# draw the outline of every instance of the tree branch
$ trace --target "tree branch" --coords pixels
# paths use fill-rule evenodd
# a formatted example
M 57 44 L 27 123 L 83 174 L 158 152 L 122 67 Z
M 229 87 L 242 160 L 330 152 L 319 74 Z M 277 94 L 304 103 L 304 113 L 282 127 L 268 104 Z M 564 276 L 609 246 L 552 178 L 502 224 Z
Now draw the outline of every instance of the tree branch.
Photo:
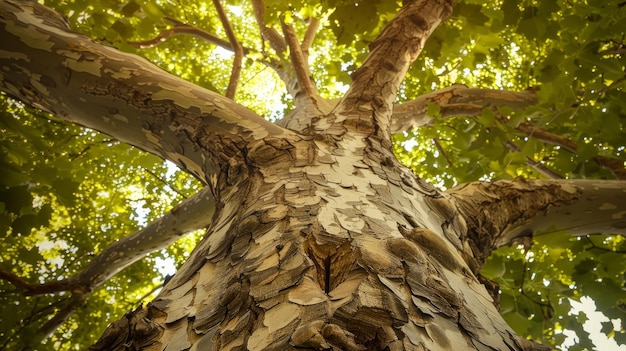
M 308 63 L 305 59 L 296 34 L 292 26 L 286 23 L 281 18 L 281 24 L 285 41 L 289 48 L 290 59 L 298 82 L 299 88 L 294 98 L 296 102 L 303 98 L 309 100 L 312 97 L 318 95 L 317 90 L 310 75 Z M 304 93 L 304 97 L 301 96 L 301 93 Z
M 530 137 L 544 142 L 550 144 L 558 146 L 574 154 L 577 154 L 578 145 L 577 143 L 567 138 L 555 134 L 534 126 L 528 123 L 521 123 L 515 128 L 524 133 Z M 609 170 L 617 179 L 626 180 L 626 169 L 623 161 L 613 158 L 599 155 L 592 157 L 592 160 L 601 166 Z
M 541 163 L 536 161 L 532 158 L 530 156 L 526 156 L 526 163 L 531 167 L 541 174 L 550 179 L 564 179 L 565 177 L 548 168 L 548 167 Z M 505 146 L 512 152 L 521 152 L 520 148 L 514 143 L 509 140 L 504 142 Z
M 211 223 L 215 208 L 215 198 L 210 187 L 205 187 L 144 228 L 108 246 L 83 269 L 72 277 L 58 281 L 53 281 L 42 284 L 31 284 L 10 272 L 0 271 L 0 278 L 10 282 L 18 288 L 25 291 L 25 295 L 39 295 L 66 291 L 70 291 L 77 294 L 85 294 L 96 288 L 123 269 L 135 262 L 143 258 L 148 254 L 165 248 L 185 234 L 195 230 L 207 227 Z
M 596 233 L 611 234 L 626 234 L 626 181 L 570 180 L 517 180 L 499 180 L 489 183 L 477 182 L 464 184 L 446 191 L 456 203 L 458 209 L 468 225 L 467 241 L 481 266 L 493 249 L 510 244 L 524 237 L 531 237 L 535 232 L 556 231 L 565 231 L 573 235 L 583 235 Z
M 242 65 L 243 49 L 241 45 L 238 41 L 233 31 L 225 11 L 219 0 L 213 0 L 213 2 L 226 33 L 234 52 L 233 66 L 229 83 L 225 96 L 229 98 L 234 99 Z
M 342 116 L 339 121 L 343 119 L 357 123 L 359 129 L 368 134 L 375 130 L 379 138 L 384 140 L 389 139 L 390 129 L 390 121 L 393 103 L 400 85 L 410 65 L 417 57 L 421 51 L 426 40 L 439 24 L 452 14 L 452 0 L 438 1 L 418 0 L 414 1 L 405 1 L 401 10 L 385 27 L 381 33 L 370 45 L 370 52 L 364 63 L 352 74 L 353 84 L 338 105 L 335 113 Z M 369 127 L 361 120 L 363 111 L 371 111 L 373 117 Z
M 263 39 L 268 41 L 278 57 L 278 59 L 271 60 L 269 65 L 278 75 L 285 84 L 287 91 L 295 100 L 301 90 L 297 74 L 293 65 L 289 65 L 287 59 L 287 44 L 284 38 L 273 28 L 266 26 L 264 19 L 265 9 L 265 3 L 261 0 L 252 0 L 251 3 L 252 3 L 254 15 Z
M 516 129 L 522 132 L 528 136 L 535 139 L 539 140 L 552 145 L 557 145 L 570 152 L 575 154 L 577 151 L 578 145 L 570 139 L 551 133 L 541 128 L 539 128 L 529 123 L 523 122 L 516 126 Z
M 143 258 L 148 254 L 162 249 L 170 245 L 184 235 L 195 230 L 205 228 L 212 222 L 216 207 L 216 200 L 210 187 L 205 187 L 144 228 L 110 245 L 91 261 L 87 267 L 69 279 L 71 285 L 86 291 L 90 291 L 99 286 L 120 271 L 135 262 Z
M 69 291 L 71 287 L 70 283 L 66 280 L 54 281 L 48 282 L 44 284 L 32 284 L 17 275 L 13 273 L 8 271 L 0 270 L 0 279 L 8 282 L 14 285 L 18 289 L 24 292 L 25 295 L 40 295 L 59 292 L 62 291 Z
M 41 327 L 38 329 L 30 343 L 32 345 L 39 345 L 42 341 L 46 339 L 60 326 L 67 321 L 68 318 L 79 308 L 84 305 L 86 298 L 85 294 L 73 294 L 68 300 L 65 306 L 61 309 Z
M 519 92 L 513 92 L 501 90 L 472 88 L 462 85 L 454 85 L 420 96 L 413 100 L 402 104 L 395 105 L 391 125 L 392 134 L 416 127 L 424 126 L 432 123 L 433 117 L 427 115 L 428 105 L 433 103 L 439 106 L 441 118 L 446 118 L 464 116 L 479 116 L 485 108 L 494 108 L 502 106 L 518 109 L 537 104 L 538 101 L 534 90 L 530 89 Z M 529 123 L 523 122 L 514 128 L 530 137 L 550 144 L 559 146 L 572 153 L 577 153 L 578 146 L 574 141 L 539 128 Z M 626 180 L 626 171 L 623 162 L 606 156 L 596 156 L 592 159 L 600 165 L 610 170 L 617 179 Z M 558 179 L 563 177 L 555 173 L 536 161 L 529 159 L 529 165 L 549 178 Z M 512 151 L 519 150 L 516 145 Z M 510 150 L 513 144 L 507 144 Z
M 601 166 L 606 168 L 611 171 L 616 178 L 622 180 L 626 180 L 626 169 L 623 161 L 613 158 L 599 155 L 592 157 L 594 161 Z
M 0 90 L 26 103 L 51 113 L 65 120 L 98 130 L 115 138 L 172 161 L 207 183 L 209 174 L 217 172 L 218 159 L 210 167 L 198 144 L 199 138 L 209 134 L 215 138 L 221 137 L 233 143 L 244 143 L 262 139 L 269 135 L 284 136 L 292 133 L 265 120 L 253 112 L 220 95 L 169 74 L 135 55 L 124 53 L 96 43 L 85 37 L 70 31 L 67 27 L 45 18 L 59 17 L 56 13 L 34 2 L 17 0 L 1 2 L 0 34 L 5 55 L 0 56 L 0 65 L 6 68 L 0 71 Z
M 405 131 L 411 128 L 430 124 L 434 118 L 426 115 L 430 103 L 438 104 L 440 113 L 443 118 L 462 116 L 476 116 L 481 114 L 484 108 L 506 106 L 517 109 L 537 104 L 538 100 L 533 90 L 528 90 L 517 92 L 491 89 L 469 88 L 463 85 L 454 85 L 426 94 L 422 95 L 411 101 L 395 105 L 391 122 L 391 132 L 395 133 Z
M 259 27 L 262 37 L 269 42 L 271 47 L 279 57 L 283 58 L 287 50 L 287 45 L 284 39 L 274 28 L 268 27 L 265 24 L 264 18 L 265 10 L 265 5 L 262 0 L 252 0 L 253 11 L 255 16 L 256 21 Z
M 311 17 L 309 20 L 309 24 L 306 31 L 300 46 L 305 62 L 308 62 L 309 50 L 311 46 L 319 28 L 320 22 L 318 18 Z
M 147 48 L 151 48 L 156 46 L 173 36 L 181 34 L 185 34 L 193 36 L 223 48 L 230 51 L 235 52 L 234 46 L 229 41 L 222 39 L 211 33 L 191 25 L 184 23 L 172 18 L 166 17 L 165 20 L 174 24 L 174 26 L 159 33 L 155 38 L 143 41 L 132 41 L 126 42 L 131 46 L 142 49 Z M 244 54 L 250 53 L 250 49 L 246 48 L 242 48 Z

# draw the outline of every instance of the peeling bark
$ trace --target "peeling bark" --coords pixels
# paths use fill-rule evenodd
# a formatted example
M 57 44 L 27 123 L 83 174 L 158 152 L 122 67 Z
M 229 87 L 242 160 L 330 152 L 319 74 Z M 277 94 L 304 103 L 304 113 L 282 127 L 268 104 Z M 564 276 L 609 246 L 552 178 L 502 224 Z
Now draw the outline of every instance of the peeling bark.
M 0 73 L 2 91 L 17 99 L 67 120 L 102 132 L 175 163 L 207 183 L 216 172 L 219 155 L 211 155 L 195 140 L 199 134 L 211 133 L 219 137 L 223 143 L 235 144 L 272 135 L 290 134 L 287 131 L 265 120 L 251 111 L 226 98 L 171 75 L 135 55 L 123 53 L 111 48 L 100 45 L 81 35 L 70 31 L 63 19 L 53 11 L 28 1 L 7 1 L 0 4 L 2 31 L 2 51 L 0 57 L 0 65 L 4 68 Z M 206 161 L 207 157 L 214 159 L 212 164 Z
M 421 51 L 425 42 L 436 27 L 452 13 L 452 0 L 432 0 L 406 1 L 402 8 L 395 18 L 384 28 L 382 32 L 370 45 L 370 53 L 363 64 L 352 75 L 353 83 L 336 108 L 337 121 L 330 120 L 320 124 L 317 128 L 321 129 L 327 123 L 340 123 L 347 126 L 354 125 L 351 129 L 355 129 L 363 133 L 374 133 L 382 140 L 387 140 L 390 133 L 390 122 L 393 103 L 400 85 L 410 65 L 417 57 Z M 363 115 L 365 111 L 370 111 L 370 121 L 363 121 Z
M 335 145 L 313 140 L 282 144 L 266 140 L 248 147 L 247 162 L 250 171 L 244 192 L 241 184 L 222 198 L 228 208 L 222 209 L 189 260 L 148 307 L 161 311 L 164 315 L 152 321 L 165 329 L 158 345 L 148 349 L 172 350 L 187 349 L 195 350 L 210 344 L 215 349 L 245 348 L 250 350 L 293 349 L 376 350 L 387 347 L 399 349 L 437 349 L 450 345 L 475 349 L 488 345 L 495 349 L 520 349 L 511 331 L 497 313 L 488 294 L 471 272 L 457 246 L 462 243 L 454 236 L 465 227 L 444 196 L 392 160 L 379 160 L 363 153 L 363 139 L 351 140 L 352 149 L 338 149 Z
M 468 241 L 475 257 L 482 264 L 493 249 L 510 244 L 521 238 L 530 237 L 537 232 L 554 231 L 565 231 L 573 235 L 582 235 L 602 233 L 607 234 L 626 234 L 626 184 L 622 181 L 576 180 L 528 180 L 519 179 L 512 181 L 499 180 L 489 183 L 468 183 L 449 190 L 447 193 L 451 196 L 471 229 L 468 232 Z

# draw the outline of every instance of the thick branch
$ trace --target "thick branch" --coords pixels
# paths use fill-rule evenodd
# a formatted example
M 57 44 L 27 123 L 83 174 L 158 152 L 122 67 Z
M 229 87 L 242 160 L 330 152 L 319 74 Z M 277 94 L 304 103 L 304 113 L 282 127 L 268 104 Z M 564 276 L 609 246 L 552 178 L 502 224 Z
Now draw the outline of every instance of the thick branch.
M 91 261 L 88 266 L 70 279 L 71 285 L 90 292 L 126 267 L 143 258 L 148 254 L 165 248 L 189 232 L 207 227 L 212 222 L 215 211 L 215 198 L 210 187 L 206 187 L 201 190 L 178 205 L 161 217 L 144 228 L 110 245 Z
M 433 116 L 427 116 L 428 104 L 433 103 L 439 106 L 441 116 L 445 118 L 459 116 L 477 116 L 481 114 L 484 108 L 506 106 L 513 108 L 523 108 L 537 103 L 536 94 L 531 89 L 519 92 L 513 92 L 501 90 L 472 88 L 462 85 L 452 85 L 452 86 L 422 95 L 411 101 L 396 105 L 394 109 L 391 124 L 391 132 L 395 133 L 405 131 L 411 128 L 431 124 Z
M 550 231 L 565 231 L 575 235 L 582 235 L 598 233 L 609 234 L 626 234 L 626 181 L 570 180 L 527 180 L 517 179 L 512 181 L 500 180 L 489 183 L 476 182 L 459 186 L 448 191 L 468 225 L 468 240 L 476 258 L 482 263 L 493 249 L 513 243 L 516 239 L 532 236 L 535 232 Z
M 49 112 L 65 120 L 98 130 L 125 142 L 172 161 L 206 181 L 206 173 L 215 172 L 214 166 L 207 167 L 206 156 L 195 140 L 197 135 L 211 133 L 237 143 L 244 143 L 271 135 L 282 135 L 288 131 L 276 126 L 230 100 L 165 72 L 141 58 L 98 44 L 83 36 L 72 32 L 61 22 L 49 20 L 60 16 L 35 2 L 15 0 L 0 3 L 0 35 L 2 39 L 2 52 L 0 65 L 5 68 L 0 73 L 0 90 L 24 102 Z
M 345 119 L 360 119 L 363 111 L 371 110 L 373 114 L 372 125 L 381 139 L 389 139 L 391 111 L 393 103 L 400 85 L 410 65 L 417 57 L 421 51 L 426 40 L 439 24 L 452 13 L 452 0 L 418 0 L 416 1 L 406 1 L 396 17 L 387 24 L 380 35 L 370 44 L 370 53 L 362 66 L 353 73 L 353 83 L 337 108 L 336 114 L 343 115 Z
M 226 33 L 234 52 L 233 66 L 229 83 L 225 96 L 229 98 L 234 99 L 239 78 L 242 65 L 243 49 L 241 45 L 237 39 L 231 26 L 225 11 L 221 5 L 220 0 L 213 0 L 213 2 Z
M 87 267 L 68 279 L 40 284 L 30 284 L 12 273 L 0 271 L 0 278 L 9 281 L 28 295 L 39 295 L 65 291 L 71 291 L 78 294 L 88 293 L 99 286 L 121 270 L 144 257 L 148 254 L 165 248 L 185 234 L 195 230 L 207 227 L 211 223 L 215 208 L 215 199 L 210 188 L 206 187 L 200 191 L 184 201 L 161 217 L 144 228 L 110 245 L 91 261 Z

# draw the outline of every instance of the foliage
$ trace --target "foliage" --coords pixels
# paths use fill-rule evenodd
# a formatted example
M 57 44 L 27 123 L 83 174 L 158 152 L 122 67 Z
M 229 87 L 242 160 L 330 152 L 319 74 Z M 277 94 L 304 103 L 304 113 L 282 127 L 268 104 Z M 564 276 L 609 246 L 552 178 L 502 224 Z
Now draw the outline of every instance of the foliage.
M 464 182 L 497 178 L 544 177 L 527 163 L 531 159 L 565 177 L 613 179 L 611 172 L 597 164 L 595 156 L 611 157 L 624 163 L 626 99 L 624 93 L 626 6 L 615 0 L 562 1 L 506 0 L 488 2 L 469 0 L 457 2 L 454 16 L 438 28 L 411 69 L 398 96 L 400 101 L 410 101 L 418 95 L 453 84 L 513 90 L 536 89 L 540 104 L 516 111 L 506 108 L 487 110 L 475 117 L 439 118 L 436 107 L 428 110 L 435 119 L 431 125 L 394 136 L 397 156 L 419 175 L 439 186 L 450 187 Z M 31 282 L 43 282 L 73 275 L 109 243 L 134 231 L 194 192 L 198 185 L 188 176 L 150 156 L 97 133 L 65 124 L 3 97 L 0 122 L 0 170 L 0 233 L 5 233 L 0 248 L 0 269 L 13 271 Z M 530 251 L 512 247 L 495 252 L 482 273 L 500 284 L 502 314 L 517 332 L 557 346 L 564 342 L 563 329 L 576 330 L 580 347 L 592 347 L 579 322 L 583 316 L 569 315 L 569 300 L 589 295 L 608 318 L 626 320 L 624 295 L 626 264 L 621 257 L 626 249 L 624 237 L 564 238 L 554 233 L 540 236 Z M 172 24 L 165 19 L 172 18 L 225 38 L 224 32 L 211 2 L 147 1 L 140 0 L 52 1 L 45 3 L 67 15 L 72 28 L 106 44 L 144 56 L 167 71 L 218 92 L 224 92 L 229 80 L 232 54 L 208 42 L 189 36 L 175 36 L 152 48 L 138 49 L 131 42 L 152 39 Z M 266 23 L 276 26 L 280 14 L 290 13 L 301 36 L 310 16 L 321 17 L 322 25 L 310 53 L 311 71 L 324 97 L 338 97 L 350 82 L 350 73 L 366 58 L 368 45 L 401 5 L 397 1 L 377 0 L 356 3 L 347 1 L 267 1 Z M 157 258 L 182 262 L 195 241 L 188 238 L 126 269 L 89 297 L 86 303 L 46 344 L 47 349 L 82 349 L 97 338 L 107 322 L 134 308 L 163 281 Z M 282 116 L 291 104 L 280 81 L 264 63 L 275 56 L 260 36 L 248 1 L 227 1 L 231 24 L 247 53 L 236 100 L 270 119 Z M 69 296 L 24 297 L 11 285 L 0 280 L 0 345 L 11 346 L 15 336 L 26 338 L 69 301 Z M 575 153 L 539 140 L 515 128 L 522 122 L 568 139 L 578 146 Z M 606 324 L 605 333 L 625 343 L 624 324 L 619 331 Z M 515 152 L 505 147 L 506 143 L 517 145 Z
M 180 171 L 173 172 L 158 158 L 127 146 L 99 133 L 63 123 L 3 97 L 0 122 L 0 146 L 2 169 L 0 180 L 1 197 L 0 232 L 4 233 L 0 245 L 0 269 L 13 272 L 33 283 L 62 279 L 77 272 L 110 243 L 135 231 L 147 221 L 153 220 L 183 197 L 192 194 L 197 187 L 194 181 Z M 134 308 L 160 285 L 164 278 L 158 271 L 156 258 L 172 258 L 176 264 L 180 264 L 193 245 L 195 241 L 187 239 L 128 268 L 113 278 L 107 286 L 94 292 L 72 318 L 61 327 L 47 345 L 52 350 L 59 349 L 60 345 L 86 345 L 95 341 L 112 317 L 117 317 Z M 47 319 L 72 301 L 69 294 L 34 297 L 24 296 L 6 281 L 0 281 L 1 345 L 10 349 L 16 338 L 28 341 Z

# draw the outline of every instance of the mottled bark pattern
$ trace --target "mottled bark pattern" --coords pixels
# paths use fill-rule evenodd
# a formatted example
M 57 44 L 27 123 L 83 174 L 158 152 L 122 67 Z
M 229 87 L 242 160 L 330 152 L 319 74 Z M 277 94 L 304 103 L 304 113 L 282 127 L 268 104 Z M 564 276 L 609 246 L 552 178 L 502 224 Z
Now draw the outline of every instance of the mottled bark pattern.
M 165 311 L 157 324 L 166 326 L 159 345 L 154 345 L 154 350 L 204 349 L 210 343 L 214 349 L 286 350 L 298 348 L 314 350 L 440 349 L 444 345 L 473 349 L 487 345 L 493 349 L 518 349 L 512 333 L 498 315 L 489 296 L 471 272 L 461 255 L 462 243 L 457 233 L 466 231 L 463 220 L 446 206 L 452 206 L 443 194 L 413 176 L 411 172 L 398 164 L 388 151 L 365 154 L 373 145 L 367 139 L 348 139 L 340 145 L 312 139 L 289 140 L 268 138 L 249 147 L 244 158 L 230 161 L 249 171 L 242 181 L 222 189 L 218 215 L 209 229 L 210 233 L 150 307 Z
M 531 180 L 518 179 L 511 181 L 498 180 L 489 183 L 485 182 L 469 183 L 451 189 L 447 192 L 453 199 L 463 217 L 467 219 L 469 228 L 467 240 L 472 252 L 472 256 L 482 265 L 493 249 L 524 240 L 529 241 L 535 232 L 550 231 L 566 231 L 574 235 L 586 235 L 592 233 L 623 233 L 626 229 L 626 191 L 624 181 L 582 180 Z

